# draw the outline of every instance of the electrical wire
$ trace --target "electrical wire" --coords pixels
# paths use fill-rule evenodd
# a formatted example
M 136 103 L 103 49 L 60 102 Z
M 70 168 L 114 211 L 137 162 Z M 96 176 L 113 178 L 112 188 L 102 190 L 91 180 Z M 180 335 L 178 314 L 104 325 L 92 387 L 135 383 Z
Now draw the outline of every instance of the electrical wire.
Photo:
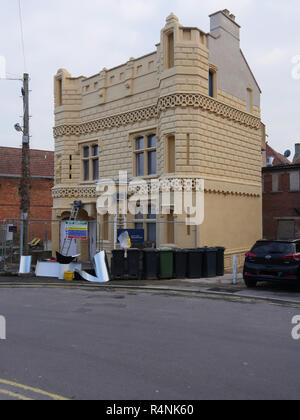
M 22 9 L 21 4 L 21 0 L 18 0 L 19 12 L 20 29 L 21 41 L 23 58 L 24 72 L 26 73 L 27 66 L 26 63 L 25 46 L 24 37 L 23 24 Z

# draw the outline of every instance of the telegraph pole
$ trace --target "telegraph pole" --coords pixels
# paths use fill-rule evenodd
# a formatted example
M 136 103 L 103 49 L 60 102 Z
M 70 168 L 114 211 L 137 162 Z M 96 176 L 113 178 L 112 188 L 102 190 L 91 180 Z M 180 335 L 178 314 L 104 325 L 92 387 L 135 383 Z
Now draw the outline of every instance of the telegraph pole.
M 21 225 L 20 252 L 23 251 L 21 255 L 27 256 L 29 255 L 28 234 L 28 222 L 30 207 L 30 194 L 31 184 L 30 161 L 30 146 L 29 142 L 30 138 L 29 123 L 30 114 L 29 116 L 29 75 L 25 72 L 23 79 L 23 85 L 22 92 L 24 113 L 23 122 L 22 156 L 22 175 L 20 185 L 19 192 L 21 199 L 20 211 Z

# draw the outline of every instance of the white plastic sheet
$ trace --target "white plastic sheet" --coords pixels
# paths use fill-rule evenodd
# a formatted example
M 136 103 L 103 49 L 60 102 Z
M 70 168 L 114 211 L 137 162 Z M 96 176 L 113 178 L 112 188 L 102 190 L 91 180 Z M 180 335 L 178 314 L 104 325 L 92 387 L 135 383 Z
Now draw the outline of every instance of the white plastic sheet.
M 97 278 L 91 275 L 84 271 L 76 269 L 76 273 L 77 271 L 84 280 L 94 283 L 106 283 L 110 281 L 109 273 L 108 270 L 106 262 L 106 256 L 105 251 L 102 251 L 94 256 L 95 269 Z
M 128 232 L 126 231 L 125 231 L 118 237 L 119 243 L 120 241 L 121 248 L 125 249 L 126 250 L 130 248 L 131 248 L 131 240 Z
M 36 268 L 36 273 L 35 273 L 37 277 L 42 277 L 57 278 L 63 280 L 64 278 L 64 272 L 69 271 L 74 272 L 75 270 L 76 269 L 81 270 L 83 265 L 75 263 L 71 263 L 68 265 L 64 265 L 57 263 L 59 262 L 54 262 L 38 261 Z

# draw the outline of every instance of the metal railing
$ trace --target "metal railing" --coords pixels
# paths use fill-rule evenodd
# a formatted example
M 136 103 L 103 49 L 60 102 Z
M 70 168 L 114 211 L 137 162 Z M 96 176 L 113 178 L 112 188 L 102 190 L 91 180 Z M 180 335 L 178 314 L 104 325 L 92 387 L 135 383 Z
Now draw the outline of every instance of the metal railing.
M 155 219 L 144 220 L 126 221 L 125 225 L 119 226 L 113 221 L 108 221 L 101 223 L 95 220 L 88 220 L 88 237 L 85 241 L 75 240 L 74 245 L 70 250 L 70 255 L 79 254 L 84 254 L 85 261 L 93 261 L 94 254 L 102 250 L 111 251 L 120 246 L 118 242 L 118 228 L 132 230 L 136 229 L 138 225 L 143 225 L 145 235 L 143 243 L 133 243 L 132 245 L 140 248 L 147 247 L 154 247 L 158 248 L 164 244 L 181 245 L 183 233 L 179 234 L 181 228 L 186 227 L 185 222 L 171 221 L 159 221 Z M 33 264 L 36 258 L 44 258 L 54 256 L 56 251 L 60 252 L 64 241 L 65 227 L 66 220 L 34 219 L 28 220 L 28 236 L 26 240 L 29 245 L 29 254 L 33 256 Z M 23 251 L 20 242 L 20 237 L 22 234 L 22 219 L 6 219 L 0 223 L 0 270 L 9 269 L 11 265 L 18 264 Z M 189 248 L 198 248 L 198 226 L 191 226 L 189 229 L 189 237 L 184 239 Z M 171 233 L 171 241 L 168 241 L 168 226 L 172 226 Z M 152 229 L 151 236 L 148 230 L 148 225 L 155 225 L 155 229 Z

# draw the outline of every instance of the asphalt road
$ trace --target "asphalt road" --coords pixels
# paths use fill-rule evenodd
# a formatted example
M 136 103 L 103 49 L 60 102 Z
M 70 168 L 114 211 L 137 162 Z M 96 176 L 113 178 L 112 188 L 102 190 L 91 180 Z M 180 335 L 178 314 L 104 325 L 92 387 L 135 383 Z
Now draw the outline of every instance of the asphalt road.
M 94 290 L 50 289 L 37 288 L 31 289 L 0 288 L 0 315 L 6 316 L 7 328 L 7 340 L 0 342 L 0 399 L 56 399 L 62 397 L 73 399 L 128 400 L 261 399 L 300 399 L 300 341 L 294 341 L 291 336 L 292 317 L 300 314 L 300 309 L 250 301 L 234 302 L 228 300 L 199 298 L 150 293 L 141 293 Z

